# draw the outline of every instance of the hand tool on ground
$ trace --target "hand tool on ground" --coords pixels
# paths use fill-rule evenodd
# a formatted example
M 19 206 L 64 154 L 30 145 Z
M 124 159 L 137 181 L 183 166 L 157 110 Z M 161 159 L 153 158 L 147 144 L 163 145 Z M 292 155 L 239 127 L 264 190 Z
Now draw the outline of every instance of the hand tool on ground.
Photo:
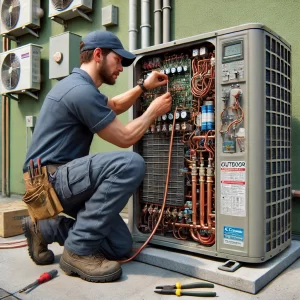
M 214 284 L 211 283 L 199 282 L 181 285 L 178 281 L 175 285 L 173 285 L 157 286 L 156 289 L 160 289 L 154 291 L 155 293 L 169 295 L 186 296 L 207 297 L 214 297 L 216 296 L 216 292 L 207 291 L 203 292 L 197 291 L 182 291 L 183 289 L 204 288 L 213 288 Z
M 43 273 L 37 280 L 18 291 L 20 293 L 22 293 L 29 290 L 34 288 L 41 284 L 51 280 L 52 279 L 57 276 L 58 272 L 57 270 L 51 270 L 51 271 Z

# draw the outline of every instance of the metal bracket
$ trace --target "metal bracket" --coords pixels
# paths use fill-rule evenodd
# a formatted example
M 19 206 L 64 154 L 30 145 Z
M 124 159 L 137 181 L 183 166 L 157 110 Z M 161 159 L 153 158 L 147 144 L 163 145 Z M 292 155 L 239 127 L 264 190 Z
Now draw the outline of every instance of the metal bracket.
M 218 269 L 229 272 L 233 272 L 237 270 L 237 269 L 241 267 L 242 264 L 239 262 L 231 260 L 226 261 L 223 265 L 222 265 L 218 267 Z
M 76 12 L 80 15 L 78 16 L 80 16 L 87 20 L 87 21 L 92 22 L 92 19 L 79 9 L 77 8 L 76 8 L 71 11 Z
M 33 30 L 25 26 L 23 26 L 22 29 L 25 30 L 32 35 L 38 38 L 39 37 L 38 33 L 37 33 Z
M 51 17 L 51 20 L 56 22 L 61 25 L 63 25 L 66 30 L 67 26 L 67 23 L 62 19 L 56 16 L 52 16 L 54 17 Z
M 19 98 L 13 95 L 14 94 L 6 93 L 8 94 L 4 94 L 2 95 L 7 96 L 18 102 L 19 102 Z
M 3 34 L 3 38 L 4 37 L 17 43 L 21 42 L 19 41 L 21 40 L 19 40 L 14 36 L 9 35 L 5 34 Z
M 38 100 L 38 94 L 36 93 L 31 92 L 27 90 L 22 90 L 22 94 L 23 93 L 37 100 Z

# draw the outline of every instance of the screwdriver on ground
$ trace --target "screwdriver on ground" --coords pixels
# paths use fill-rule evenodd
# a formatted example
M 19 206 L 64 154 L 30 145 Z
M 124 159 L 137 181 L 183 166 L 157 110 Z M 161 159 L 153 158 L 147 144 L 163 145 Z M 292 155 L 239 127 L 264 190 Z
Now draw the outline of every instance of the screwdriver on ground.
M 51 280 L 52 279 L 57 276 L 58 272 L 57 270 L 51 270 L 51 271 L 43 273 L 37 280 L 18 291 L 20 293 L 24 292 L 41 284 Z

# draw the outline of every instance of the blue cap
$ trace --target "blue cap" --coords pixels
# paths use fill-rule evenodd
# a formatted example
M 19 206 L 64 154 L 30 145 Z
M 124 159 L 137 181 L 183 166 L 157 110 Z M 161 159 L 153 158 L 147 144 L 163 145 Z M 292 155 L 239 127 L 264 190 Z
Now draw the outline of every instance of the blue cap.
M 94 31 L 87 34 L 82 40 L 84 44 L 83 49 L 82 47 L 81 51 L 96 49 L 97 48 L 110 49 L 112 50 L 123 58 L 122 61 L 122 65 L 125 67 L 130 66 L 133 62 L 136 57 L 134 54 L 125 50 L 121 42 L 116 35 L 108 31 L 97 30 L 99 31 Z

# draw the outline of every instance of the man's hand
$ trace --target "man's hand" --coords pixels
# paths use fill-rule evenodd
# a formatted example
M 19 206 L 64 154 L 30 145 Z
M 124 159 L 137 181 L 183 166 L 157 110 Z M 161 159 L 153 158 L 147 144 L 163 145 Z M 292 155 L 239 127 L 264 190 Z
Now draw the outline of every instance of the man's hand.
M 166 85 L 168 80 L 168 76 L 165 74 L 161 73 L 157 71 L 152 71 L 152 73 L 145 79 L 144 84 L 144 85 L 147 90 L 150 90 L 157 87 L 161 86 Z
M 148 109 L 152 110 L 154 113 L 156 118 L 170 111 L 172 104 L 172 100 L 171 93 L 169 92 L 158 97 L 154 100 L 152 102 L 149 106 Z

